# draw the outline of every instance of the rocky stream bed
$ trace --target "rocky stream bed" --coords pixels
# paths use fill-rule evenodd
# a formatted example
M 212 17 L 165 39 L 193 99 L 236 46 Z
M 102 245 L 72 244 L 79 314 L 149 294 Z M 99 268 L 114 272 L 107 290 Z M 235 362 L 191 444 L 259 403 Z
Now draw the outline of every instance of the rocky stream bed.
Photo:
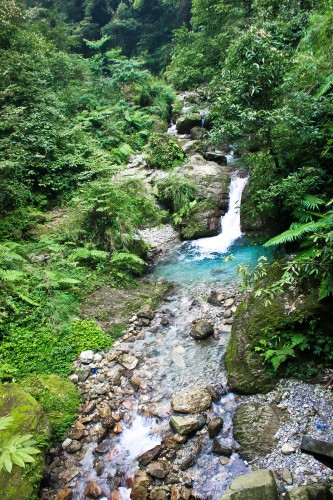
M 239 289 L 233 274 L 221 267 L 223 259 L 211 255 L 197 256 L 199 246 L 181 245 L 177 234 L 169 224 L 159 228 L 141 230 L 141 236 L 150 246 L 150 257 L 159 266 L 145 279 L 151 286 L 166 290 L 163 272 L 175 283 L 154 307 L 148 297 L 137 306 L 121 339 L 108 351 L 84 351 L 77 360 L 70 378 L 78 386 L 82 399 L 82 405 L 77 421 L 60 447 L 51 449 L 40 495 L 41 500 L 77 500 L 93 498 L 112 500 L 200 500 L 235 499 L 242 500 L 269 500 L 284 498 L 304 500 L 333 498 L 331 468 L 300 449 L 303 435 L 329 442 L 333 442 L 333 419 L 331 391 L 320 385 L 313 385 L 294 380 L 275 381 L 267 394 L 239 395 L 228 390 L 228 376 L 224 359 L 231 331 L 234 343 L 241 323 L 240 305 L 246 297 Z M 181 230 L 182 239 L 190 239 L 216 235 L 221 231 L 220 218 L 227 209 L 230 178 L 235 174 L 235 166 L 227 163 L 227 151 L 206 151 L 202 157 L 197 151 L 204 133 L 200 128 L 204 115 L 193 111 L 186 101 L 192 94 L 181 96 L 184 101 L 184 116 L 168 130 L 173 134 L 182 133 L 178 138 L 189 159 L 173 175 L 185 175 L 199 187 L 201 199 L 195 214 Z M 136 156 L 121 175 L 142 179 L 151 190 L 157 180 L 165 178 L 165 172 L 148 171 L 142 156 Z M 235 363 L 252 364 L 248 371 L 253 379 L 261 380 L 262 365 L 249 361 L 246 337 L 241 337 L 242 357 L 234 350 Z M 114 294 L 105 292 L 108 316 L 119 316 Z M 235 239 L 241 235 L 237 199 L 233 208 L 237 217 L 229 221 L 229 228 L 235 229 Z M 191 273 L 190 279 L 184 280 L 184 272 Z M 243 379 L 240 393 L 246 393 Z M 241 259 L 248 258 L 242 250 Z

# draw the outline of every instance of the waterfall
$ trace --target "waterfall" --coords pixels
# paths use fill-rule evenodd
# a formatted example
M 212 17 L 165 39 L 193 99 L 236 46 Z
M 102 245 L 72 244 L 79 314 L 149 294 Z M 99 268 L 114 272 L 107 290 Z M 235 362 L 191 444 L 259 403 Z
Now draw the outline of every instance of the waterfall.
M 203 251 L 225 253 L 235 240 L 241 236 L 240 206 L 242 193 L 248 179 L 236 175 L 232 177 L 229 190 L 229 206 L 228 211 L 221 219 L 221 225 L 222 229 L 220 234 L 214 237 L 207 238 L 203 238 L 193 242 L 194 245 L 198 247 Z

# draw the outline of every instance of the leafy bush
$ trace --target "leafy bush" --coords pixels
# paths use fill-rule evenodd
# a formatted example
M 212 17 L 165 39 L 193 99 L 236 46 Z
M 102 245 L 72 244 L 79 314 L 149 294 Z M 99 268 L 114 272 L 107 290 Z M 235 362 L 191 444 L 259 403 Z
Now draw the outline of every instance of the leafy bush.
M 146 265 L 145 261 L 136 255 L 130 253 L 120 252 L 116 252 L 111 259 L 111 264 L 113 268 L 113 272 L 116 277 L 121 278 L 125 277 L 127 273 L 127 275 L 141 275 Z
M 154 133 L 150 135 L 146 150 L 146 157 L 147 165 L 151 168 L 156 169 L 169 170 L 183 162 L 185 156 L 175 138 L 166 133 Z
M 185 178 L 173 175 L 171 175 L 158 183 L 158 198 L 173 214 L 173 221 L 177 224 L 181 223 L 182 219 L 188 216 L 194 209 L 197 203 L 197 191 L 195 186 Z
M 32 435 L 21 435 L 17 434 L 2 442 L 0 434 L 0 471 L 4 470 L 11 474 L 13 466 L 14 465 L 24 468 L 27 463 L 32 463 L 36 460 L 32 456 L 41 453 L 34 445 L 37 443 L 32 437 Z M 0 417 L 0 432 L 5 429 L 12 422 L 13 418 L 11 417 Z
M 114 340 L 101 329 L 94 320 L 87 319 L 82 320 L 77 320 L 72 323 L 71 331 L 66 340 L 71 345 L 72 345 L 76 354 L 88 349 L 95 350 L 110 348 Z

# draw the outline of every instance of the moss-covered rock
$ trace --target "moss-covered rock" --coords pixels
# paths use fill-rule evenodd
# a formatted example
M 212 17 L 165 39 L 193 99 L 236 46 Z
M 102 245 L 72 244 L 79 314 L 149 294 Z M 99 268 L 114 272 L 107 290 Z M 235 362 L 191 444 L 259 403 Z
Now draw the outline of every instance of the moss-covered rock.
M 0 384 L 0 417 L 9 416 L 13 417 L 13 422 L 5 430 L 1 431 L 0 442 L 3 442 L 16 434 L 32 434 L 34 438 L 42 437 L 44 442 L 49 437 L 50 431 L 50 427 L 47 419 L 44 415 L 41 405 L 29 394 L 16 384 L 10 384 L 4 385 Z M 42 475 L 44 464 L 44 454 L 36 455 L 35 462 L 24 469 L 14 465 L 12 473 L 10 474 L 4 471 L 0 471 L 0 484 L 1 498 L 8 500 L 30 500 L 36 497 L 36 492 Z
M 32 396 L 39 402 L 51 425 L 52 431 L 52 435 L 54 439 L 61 439 L 63 434 L 67 429 L 75 420 L 77 410 L 80 404 L 80 399 L 77 387 L 69 380 L 55 375 L 32 375 L 23 379 L 19 382 L 22 388 Z
M 287 414 L 275 405 L 263 404 L 255 402 L 241 404 L 237 407 L 233 418 L 234 438 L 237 440 L 241 447 L 239 452 L 241 457 L 249 461 L 261 456 L 269 453 L 275 445 L 276 440 L 275 435 L 284 419 L 287 418 Z
M 316 289 L 307 295 L 303 295 L 286 288 L 285 292 L 276 292 L 269 304 L 265 306 L 262 300 L 256 296 L 256 289 L 262 287 L 268 287 L 281 277 L 282 271 L 281 263 L 277 262 L 270 266 L 266 276 L 244 300 L 236 312 L 226 353 L 225 360 L 228 376 L 228 382 L 230 389 L 236 392 L 246 394 L 265 393 L 274 388 L 282 371 L 277 371 L 274 377 L 268 374 L 267 369 L 255 349 L 263 339 L 268 342 L 277 333 L 283 338 L 283 334 L 298 333 L 308 336 L 307 326 L 312 318 L 316 318 L 324 310 L 318 301 Z
M 255 298 L 253 293 L 242 302 L 235 315 L 230 337 L 228 344 L 225 358 L 225 362 L 228 374 L 228 384 L 230 389 L 236 392 L 246 394 L 265 393 L 274 388 L 276 384 L 277 380 L 267 375 L 262 362 L 258 354 L 253 353 L 253 347 L 262 337 L 262 331 L 269 326 L 270 328 L 279 327 L 283 320 L 285 312 L 283 303 L 277 297 L 269 307 L 264 307 L 260 300 Z
M 221 500 L 277 500 L 278 496 L 276 483 L 272 471 L 265 469 L 261 469 L 238 477 L 232 481 L 231 485 L 224 495 L 222 495 Z
M 189 112 L 178 119 L 176 124 L 177 130 L 179 134 L 190 134 L 191 129 L 195 127 L 201 127 L 202 118 L 200 114 L 200 113 L 193 112 Z
M 181 238 L 185 240 L 191 240 L 203 237 L 208 237 L 218 235 L 221 229 L 220 216 L 221 218 L 221 211 L 216 207 L 216 203 L 207 200 L 198 203 L 194 212 L 189 215 L 183 222 L 179 229 Z

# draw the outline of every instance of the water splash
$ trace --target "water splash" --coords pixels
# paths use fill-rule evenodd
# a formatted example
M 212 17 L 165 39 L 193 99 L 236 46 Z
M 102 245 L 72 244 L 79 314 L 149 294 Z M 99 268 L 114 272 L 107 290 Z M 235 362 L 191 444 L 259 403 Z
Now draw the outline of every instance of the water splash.
M 248 180 L 247 178 L 236 176 L 231 179 L 229 194 L 229 205 L 228 212 L 221 219 L 222 230 L 220 234 L 214 237 L 207 238 L 203 238 L 193 242 L 193 245 L 200 248 L 202 252 L 213 252 L 226 253 L 228 249 L 242 234 L 241 230 L 240 207 L 241 199 L 243 190 Z

